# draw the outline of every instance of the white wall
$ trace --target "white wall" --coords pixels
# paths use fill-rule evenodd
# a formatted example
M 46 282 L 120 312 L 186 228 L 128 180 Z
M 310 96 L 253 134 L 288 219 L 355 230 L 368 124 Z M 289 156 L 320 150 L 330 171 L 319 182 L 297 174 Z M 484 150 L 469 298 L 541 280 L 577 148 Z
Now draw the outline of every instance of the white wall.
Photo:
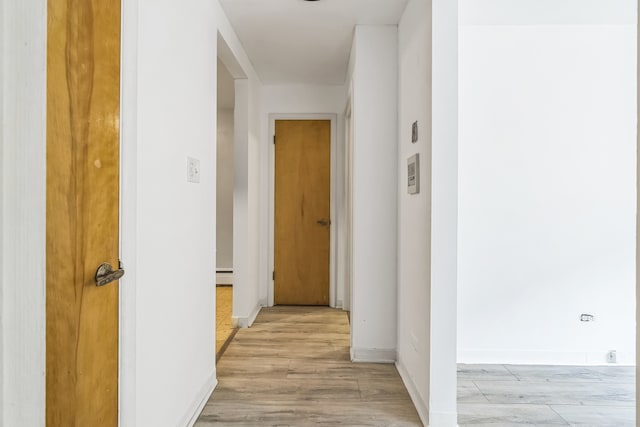
M 139 1 L 138 38 L 137 191 L 137 229 L 136 280 L 137 302 L 136 318 L 137 338 L 136 367 L 137 425 L 174 426 L 187 424 L 203 393 L 211 390 L 215 382 L 215 325 L 216 109 L 216 48 L 217 38 L 215 9 L 210 1 L 190 0 L 182 3 Z M 186 177 L 186 156 L 200 159 L 201 179 L 200 184 L 188 183 Z
M 234 118 L 234 109 L 219 109 L 217 115 L 217 162 L 216 225 L 217 255 L 216 266 L 217 270 L 233 270 L 233 177 L 234 173 L 233 166 Z
M 447 0 L 432 0 L 432 65 L 432 170 L 431 255 L 431 305 L 430 390 L 429 425 L 434 426 L 456 426 L 457 411 L 456 402 L 457 387 L 456 376 L 456 328 L 457 274 L 458 249 L 457 245 L 458 179 L 458 23 L 459 19 L 458 2 Z
M 640 123 L 640 108 L 638 108 L 638 101 L 640 98 L 640 32 L 639 30 L 636 38 L 637 44 L 636 56 L 637 76 L 636 85 L 637 93 L 636 103 L 638 118 L 636 123 Z M 640 253 L 637 248 L 640 246 L 640 234 L 636 233 L 636 308 L 640 302 Z M 637 173 L 637 166 L 636 169 L 636 231 L 640 225 L 640 217 L 637 213 L 640 212 L 640 174 Z M 636 379 L 640 374 L 640 364 L 637 363 L 638 354 L 640 354 L 640 331 L 636 327 Z M 640 381 L 636 381 L 636 409 L 640 403 Z M 636 148 L 640 145 L 640 133 L 636 128 Z M 636 165 L 640 164 L 640 150 L 636 149 L 636 160 Z M 640 28 L 640 13 L 637 12 L 636 29 Z M 636 309 L 636 326 L 640 320 L 640 311 Z
M 459 361 L 469 363 L 514 363 L 591 364 L 605 363 L 608 350 L 617 350 L 619 363 L 635 364 L 635 268 L 636 156 L 636 29 L 625 21 L 635 14 L 635 7 L 622 16 L 623 22 L 610 22 L 611 9 L 629 8 L 628 2 L 602 2 L 598 6 L 607 25 L 538 24 L 518 25 L 466 25 L 461 28 L 460 55 L 460 116 Z M 580 313 L 596 315 L 595 323 L 580 323 Z
M 397 267 L 396 258 L 397 238 L 398 154 L 397 150 L 398 60 L 398 26 L 356 26 L 352 57 L 350 83 L 352 88 L 353 150 L 352 178 L 353 182 L 353 244 L 352 275 L 353 279 L 351 323 L 352 327 L 351 348 L 352 359 L 356 361 L 396 361 L 397 309 Z
M 121 384 L 121 426 L 172 426 L 192 424 L 215 384 L 216 150 L 216 96 L 217 46 L 219 35 L 229 45 L 224 54 L 234 56 L 248 79 L 245 116 L 244 200 L 247 207 L 244 218 L 245 251 L 239 257 L 244 267 L 239 314 L 248 317 L 249 307 L 257 307 L 257 285 L 252 285 L 257 275 L 257 238 L 250 237 L 257 218 L 246 212 L 258 211 L 257 175 L 246 171 L 254 164 L 259 114 L 260 84 L 218 1 L 190 0 L 180 3 L 139 0 L 126 3 L 124 10 L 123 59 L 123 110 L 122 127 L 123 173 L 122 254 L 127 272 L 122 281 Z M 186 156 L 200 159 L 201 182 L 197 184 L 186 182 Z
M 260 104 L 262 87 L 255 73 L 251 72 L 247 79 L 235 79 L 236 100 L 234 126 L 234 283 L 233 310 L 233 322 L 241 327 L 250 327 L 264 302 L 260 293 L 262 283 L 268 278 L 260 274 L 266 254 L 262 249 L 265 244 L 265 236 L 267 232 L 263 227 L 261 213 L 264 208 L 261 203 L 263 199 L 261 178 L 264 166 L 262 162 L 264 148 L 260 141 L 261 108 Z M 246 70 L 250 67 L 247 59 Z
M 1 314 L 5 312 L 3 302 L 4 286 L 6 280 L 3 274 L 4 252 L 5 241 L 4 238 L 4 213 L 5 207 L 4 197 L 0 196 L 0 310 L 0 348 L 6 348 L 4 337 L 4 316 Z M 3 158 L 4 142 L 6 138 L 4 134 L 5 124 L 4 119 L 5 101 L 4 97 L 0 97 L 0 165 L 2 165 L 2 170 L 5 170 Z M 0 22 L 1 26 L 0 33 L 0 51 L 6 52 L 4 29 L 6 28 L 4 6 L 4 0 L 0 2 Z M 5 60 L 4 55 L 0 55 L 0 87 L 2 93 L 6 93 L 6 87 L 4 67 Z M 5 424 L 4 411 L 4 407 L 5 393 L 4 386 L 0 386 L 0 423 Z M 0 349 L 0 384 L 4 384 L 4 351 Z M 5 181 L 4 174 L 0 171 L 0 194 L 5 194 L 4 181 Z
M 268 300 L 273 284 L 271 273 L 273 266 L 273 212 L 269 210 L 271 193 L 269 187 L 273 180 L 273 163 L 271 124 L 268 116 L 275 115 L 292 116 L 310 114 L 332 114 L 337 116 L 336 129 L 337 133 L 332 159 L 332 181 L 331 186 L 336 204 L 332 208 L 338 218 L 332 218 L 332 237 L 344 234 L 343 223 L 339 218 L 343 211 L 343 190 L 344 170 L 342 153 L 344 145 L 344 112 L 347 100 L 346 90 L 344 86 L 322 85 L 264 85 L 262 93 L 261 137 L 265 158 L 261 159 L 263 167 L 261 192 L 263 196 L 262 204 L 265 208 L 262 215 L 262 229 L 270 230 L 260 253 L 271 254 L 263 266 L 261 275 L 268 279 L 261 283 L 261 299 L 267 304 L 273 302 Z M 344 250 L 339 237 L 334 239 L 331 252 L 332 274 L 332 283 L 337 282 L 335 305 L 342 308 L 344 299 L 344 280 L 341 280 L 344 268 L 343 261 L 345 256 L 340 256 Z
M 261 250 L 264 241 L 262 237 L 266 230 L 261 230 L 261 203 L 262 199 L 260 178 L 263 165 L 261 164 L 262 150 L 259 138 L 260 134 L 260 107 L 261 87 L 255 78 L 235 80 L 234 154 L 234 246 L 233 250 L 234 274 L 233 323 L 241 327 L 249 327 L 253 322 L 263 304 L 260 294 L 260 285 L 264 279 L 260 276 L 263 254 Z
M 0 165 L 0 279 L 0 426 L 34 426 L 45 425 L 45 252 L 46 114 L 46 0 L 19 1 L 1 0 L 0 6 Z
M 398 197 L 398 349 L 398 369 L 425 424 L 428 417 L 430 362 L 430 315 L 431 255 L 431 121 L 432 107 L 431 74 L 432 68 L 430 2 L 426 0 L 412 0 L 408 4 L 399 24 L 399 62 Z M 407 158 L 418 152 L 420 158 L 420 194 L 410 195 L 407 191 Z M 419 141 L 412 144 L 412 124 L 415 120 L 419 123 Z

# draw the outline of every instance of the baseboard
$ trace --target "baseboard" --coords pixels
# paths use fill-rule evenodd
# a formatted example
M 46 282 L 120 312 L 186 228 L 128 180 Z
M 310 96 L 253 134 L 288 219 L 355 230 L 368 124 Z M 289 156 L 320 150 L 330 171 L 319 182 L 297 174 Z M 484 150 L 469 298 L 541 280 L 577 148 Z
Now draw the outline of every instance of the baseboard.
M 219 285 L 232 285 L 233 283 L 233 272 L 226 271 L 216 272 L 216 284 Z
M 379 349 L 359 348 L 355 348 L 351 347 L 351 360 L 356 363 L 360 362 L 365 363 L 396 363 L 396 349 Z
M 429 417 L 429 427 L 457 427 L 457 413 L 432 412 L 430 412 Z
M 343 300 L 336 300 L 336 303 L 335 308 L 338 309 L 344 309 L 344 305 Z
M 420 394 L 412 378 L 408 373 L 401 359 L 398 356 L 398 360 L 396 363 L 396 367 L 403 382 L 417 411 L 421 421 L 424 426 L 429 425 L 429 413 L 428 402 L 425 401 Z
M 245 317 L 232 317 L 232 327 L 237 328 L 247 328 L 251 326 L 254 322 L 262 307 L 259 303 L 254 309 L 249 316 Z
M 636 362 L 633 354 L 617 351 L 617 357 L 618 362 L 614 364 L 606 363 L 606 355 L 607 351 L 595 352 L 547 351 L 519 350 L 467 350 L 461 349 L 458 354 L 458 363 L 467 364 L 501 364 L 524 365 L 558 365 L 581 366 L 634 366 Z
M 194 426 L 199 416 L 214 390 L 217 385 L 216 373 L 214 369 L 213 374 L 209 377 L 201 389 L 196 398 L 196 400 L 183 419 L 183 423 L 178 424 L 190 427 Z

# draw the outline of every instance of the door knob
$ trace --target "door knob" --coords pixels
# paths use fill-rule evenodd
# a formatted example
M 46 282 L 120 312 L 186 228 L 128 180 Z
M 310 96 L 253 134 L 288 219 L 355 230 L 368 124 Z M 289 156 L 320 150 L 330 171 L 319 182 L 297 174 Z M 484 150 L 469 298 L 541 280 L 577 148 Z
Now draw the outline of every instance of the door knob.
M 123 276 L 125 272 L 123 269 L 119 268 L 115 270 L 113 268 L 109 263 L 102 263 L 98 268 L 96 272 L 95 277 L 96 286 L 103 286 L 108 284 L 119 279 Z
M 331 220 L 322 218 L 324 219 L 317 220 L 317 224 L 319 224 L 323 226 L 327 226 L 331 225 Z

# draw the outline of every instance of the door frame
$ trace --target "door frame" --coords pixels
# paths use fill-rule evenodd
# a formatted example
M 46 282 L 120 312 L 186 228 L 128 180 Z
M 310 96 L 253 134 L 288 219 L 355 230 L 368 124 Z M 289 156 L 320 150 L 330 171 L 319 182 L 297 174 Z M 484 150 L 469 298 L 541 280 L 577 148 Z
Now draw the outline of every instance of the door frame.
M 344 214 L 343 232 L 341 234 L 343 241 L 344 249 L 342 253 L 344 258 L 344 305 L 343 309 L 350 312 L 352 311 L 353 292 L 353 268 L 352 264 L 353 256 L 353 191 L 352 181 L 353 171 L 353 144 L 354 138 L 353 127 L 352 104 L 352 91 L 350 87 L 344 114 L 345 121 L 344 132 L 345 136 L 344 143 L 343 161 L 344 167 L 344 176 L 343 180 L 344 192 L 343 206 Z
M 268 173 L 269 177 L 269 194 L 268 219 L 269 223 L 268 256 L 269 277 L 268 286 L 268 307 L 274 306 L 274 281 L 271 274 L 275 267 L 274 257 L 275 245 L 275 148 L 273 142 L 275 134 L 275 121 L 280 120 L 329 120 L 331 124 L 330 143 L 330 156 L 331 160 L 330 173 L 330 213 L 332 224 L 330 232 L 329 279 L 329 306 L 336 309 L 337 281 L 336 276 L 337 272 L 336 245 L 338 235 L 337 231 L 339 224 L 337 213 L 337 132 L 338 116 L 334 113 L 314 113 L 310 114 L 290 113 L 269 114 L 269 131 L 268 135 L 269 153 Z

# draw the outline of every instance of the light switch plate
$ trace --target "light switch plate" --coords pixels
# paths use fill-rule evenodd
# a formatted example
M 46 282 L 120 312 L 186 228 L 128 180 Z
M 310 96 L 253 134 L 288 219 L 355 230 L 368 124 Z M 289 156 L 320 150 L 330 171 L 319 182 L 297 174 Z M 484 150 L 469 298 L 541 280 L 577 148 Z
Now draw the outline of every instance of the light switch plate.
M 418 194 L 420 189 L 419 188 L 420 177 L 419 170 L 419 154 L 417 153 L 412 156 L 408 158 L 407 162 L 408 182 L 407 180 L 409 194 Z
M 200 183 L 200 162 L 198 159 L 187 157 L 187 181 L 194 183 Z

